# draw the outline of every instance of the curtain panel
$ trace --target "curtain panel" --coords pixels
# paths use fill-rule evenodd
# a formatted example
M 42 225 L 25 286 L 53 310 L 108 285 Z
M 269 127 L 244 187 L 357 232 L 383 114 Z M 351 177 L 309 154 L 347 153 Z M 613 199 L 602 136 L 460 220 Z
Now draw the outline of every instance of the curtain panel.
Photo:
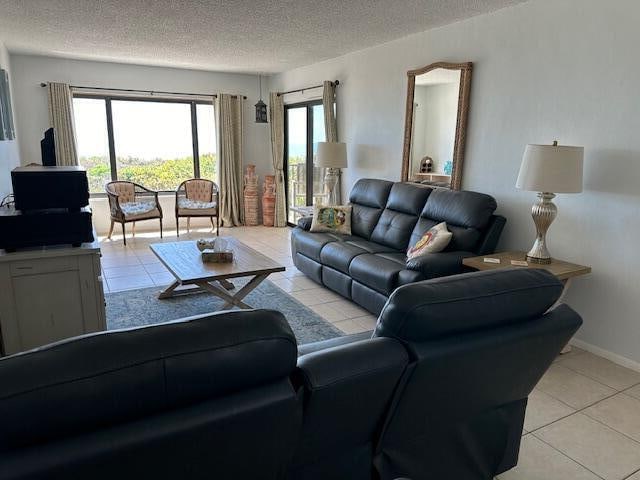
M 270 120 L 271 142 L 271 150 L 273 166 L 275 171 L 276 191 L 274 226 L 279 227 L 285 227 L 287 223 L 287 217 L 285 193 L 284 174 L 283 170 L 284 166 L 284 102 L 283 97 L 274 92 L 270 92 Z
M 61 83 L 49 82 L 47 86 L 48 98 L 49 124 L 54 130 L 55 149 L 57 165 L 66 166 L 74 166 L 78 165 L 78 159 L 71 87 L 67 84 Z
M 322 99 L 324 114 L 325 134 L 327 142 L 338 142 L 335 108 L 336 89 L 332 81 L 323 81 L 323 94 Z
M 227 94 L 218 94 L 216 110 L 218 118 L 218 155 L 220 190 L 220 198 L 219 213 L 222 225 L 227 227 L 243 225 L 244 220 L 244 214 L 242 188 L 243 142 L 243 99 L 241 95 L 234 96 Z
M 323 81 L 323 94 L 322 99 L 324 115 L 325 132 L 326 142 L 338 142 L 337 127 L 335 109 L 336 89 L 334 83 L 330 81 Z M 342 199 L 341 188 L 341 177 L 339 169 L 336 184 L 333 190 L 333 195 L 327 197 L 327 201 L 330 203 L 341 203 Z M 326 169 L 322 169 L 323 178 L 325 177 Z M 328 188 L 325 184 L 325 194 L 329 192 Z

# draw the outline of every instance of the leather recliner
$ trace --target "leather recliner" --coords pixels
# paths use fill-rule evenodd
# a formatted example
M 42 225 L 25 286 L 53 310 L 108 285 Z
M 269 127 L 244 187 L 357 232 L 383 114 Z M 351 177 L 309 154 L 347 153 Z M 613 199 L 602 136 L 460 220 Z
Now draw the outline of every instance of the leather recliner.
M 311 217 L 302 218 L 291 234 L 292 254 L 294 265 L 313 280 L 352 300 L 377 315 L 391 294 L 397 287 L 427 279 L 466 272 L 462 258 L 490 253 L 494 251 L 505 223 L 505 217 L 493 214 L 497 206 L 493 197 L 482 193 L 434 188 L 414 183 L 397 183 L 375 179 L 360 179 L 354 186 L 350 194 L 352 235 L 310 232 Z M 440 222 L 445 222 L 453 235 L 451 242 L 443 252 L 425 255 L 407 262 L 406 251 L 422 237 L 425 232 Z
M 0 360 L 0 479 L 113 479 L 117 478 L 196 479 L 282 478 L 288 469 L 301 426 L 302 406 L 290 381 L 296 365 L 297 351 L 295 338 L 287 322 L 278 311 L 227 312 L 151 326 L 105 332 L 73 338 Z
M 545 271 L 519 269 L 455 275 L 399 287 L 389 298 L 373 335 L 344 337 L 302 346 L 297 351 L 293 334 L 281 313 L 265 310 L 223 312 L 154 326 L 86 335 L 0 360 L 0 479 L 133 478 L 324 480 L 328 479 L 385 480 L 407 477 L 416 480 L 443 479 L 487 480 L 516 464 L 527 396 L 582 321 L 578 315 L 564 304 L 550 310 L 561 294 L 562 284 Z

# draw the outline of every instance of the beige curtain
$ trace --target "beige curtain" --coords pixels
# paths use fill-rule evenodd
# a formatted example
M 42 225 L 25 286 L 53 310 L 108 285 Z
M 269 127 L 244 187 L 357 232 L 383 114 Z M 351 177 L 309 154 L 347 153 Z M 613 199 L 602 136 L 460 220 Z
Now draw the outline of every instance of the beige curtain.
M 47 86 L 48 95 L 49 119 L 50 126 L 54 127 L 55 149 L 57 165 L 70 166 L 78 165 L 78 159 L 72 97 L 71 89 L 69 84 L 49 82 Z
M 272 161 L 275 172 L 276 188 L 274 227 L 285 227 L 287 222 L 285 191 L 283 167 L 284 165 L 284 104 L 283 97 L 274 92 L 270 93 L 270 121 Z
M 323 95 L 322 100 L 323 104 L 325 131 L 326 142 L 338 142 L 335 108 L 335 100 L 336 96 L 335 91 L 335 85 L 330 81 L 323 81 Z M 338 171 L 338 177 L 334 188 L 333 195 L 326 198 L 329 203 L 341 203 L 342 199 L 341 188 L 341 178 L 340 171 Z M 323 179 L 325 176 L 325 169 L 322 169 Z M 327 187 L 325 185 L 325 193 L 328 193 Z
M 243 142 L 243 99 L 241 95 L 235 96 L 227 94 L 219 94 L 217 98 L 218 134 L 218 141 L 220 196 L 219 212 L 223 227 L 238 226 L 243 225 L 244 215 L 242 188 Z
M 335 111 L 335 85 L 330 81 L 323 81 L 323 95 L 322 100 L 323 104 L 326 142 L 336 142 L 338 141 Z

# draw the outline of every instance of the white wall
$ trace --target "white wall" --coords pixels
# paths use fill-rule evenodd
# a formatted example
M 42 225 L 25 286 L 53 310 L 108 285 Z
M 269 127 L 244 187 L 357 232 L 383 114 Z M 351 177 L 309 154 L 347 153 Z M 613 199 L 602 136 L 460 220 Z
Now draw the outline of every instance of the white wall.
M 258 87 L 258 76 L 235 74 L 111 63 L 86 61 L 27 55 L 11 55 L 12 73 L 16 122 L 20 135 L 19 142 L 22 163 L 40 162 L 40 140 L 48 125 L 47 98 L 46 89 L 40 87 L 41 82 L 54 81 L 83 86 L 153 90 L 187 93 L 230 93 L 246 95 L 245 108 L 245 125 L 244 164 L 256 164 L 261 184 L 265 174 L 272 173 L 269 140 L 269 126 L 255 123 L 254 105 L 257 101 Z M 108 229 L 108 210 L 105 199 L 93 199 L 91 203 L 94 209 L 94 224 L 100 234 Z M 173 201 L 169 197 L 163 202 L 166 228 L 174 229 Z M 156 222 L 141 222 L 136 228 L 141 230 L 158 228 Z M 267 93 L 263 85 L 263 96 Z
M 549 143 L 556 138 L 562 144 L 585 146 L 585 191 L 581 194 L 558 196 L 559 216 L 549 232 L 549 248 L 556 257 L 593 266 L 593 274 L 575 280 L 566 299 L 585 319 L 577 338 L 608 351 L 640 363 L 640 262 L 637 245 L 640 234 L 640 122 L 639 106 L 640 64 L 635 61 L 640 38 L 637 22 L 640 17 L 640 3 L 635 0 L 533 0 L 524 4 L 411 36 L 390 43 L 278 75 L 271 80 L 271 88 L 288 89 L 312 85 L 326 79 L 339 79 L 338 118 L 340 139 L 348 143 L 349 167 L 344 181 L 349 188 L 359 177 L 374 177 L 398 180 L 400 176 L 407 70 L 439 61 L 474 62 L 470 113 L 463 187 L 493 194 L 508 222 L 499 248 L 528 250 L 534 237 L 534 227 L 528 212 L 536 194 L 516 190 L 514 186 L 524 147 L 528 143 Z
M 0 200 L 10 193 L 12 189 L 11 184 L 10 171 L 20 164 L 18 144 L 18 140 L 12 140 L 8 141 L 0 141 Z M 8 72 L 10 77 L 9 81 L 12 98 L 12 102 L 15 106 L 15 87 L 12 82 L 11 75 L 10 57 L 1 39 L 0 40 L 0 67 Z M 13 108 L 14 116 L 14 124 L 15 122 L 15 108 Z M 16 138 L 18 129 L 16 126 Z

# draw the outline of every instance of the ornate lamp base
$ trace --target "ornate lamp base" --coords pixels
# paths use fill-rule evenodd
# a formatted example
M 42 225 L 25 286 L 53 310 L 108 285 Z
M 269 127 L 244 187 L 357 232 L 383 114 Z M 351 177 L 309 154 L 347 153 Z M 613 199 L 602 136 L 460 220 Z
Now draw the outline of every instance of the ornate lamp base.
M 325 173 L 324 181 L 328 192 L 327 205 L 338 205 L 341 203 L 340 178 L 341 170 L 338 168 L 327 167 Z
M 552 201 L 556 194 L 548 192 L 542 192 L 538 193 L 538 200 L 532 207 L 532 217 L 536 227 L 537 235 L 533 246 L 526 257 L 529 262 L 543 264 L 550 264 L 552 259 L 546 246 L 546 234 L 549 227 L 557 215 L 557 207 Z

